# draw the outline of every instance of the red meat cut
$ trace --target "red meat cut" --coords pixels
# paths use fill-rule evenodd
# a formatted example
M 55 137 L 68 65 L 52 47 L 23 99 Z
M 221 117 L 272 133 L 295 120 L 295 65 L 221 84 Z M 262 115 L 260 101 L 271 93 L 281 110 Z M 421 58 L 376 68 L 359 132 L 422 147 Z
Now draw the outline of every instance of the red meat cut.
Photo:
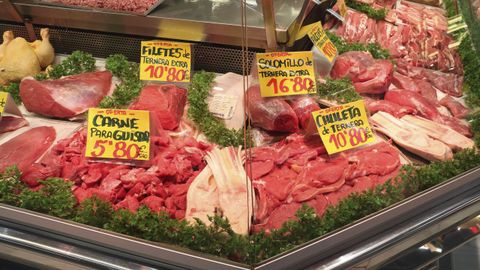
M 468 137 L 472 137 L 472 132 L 469 124 L 457 118 L 441 115 L 437 107 L 437 104 L 433 104 L 420 94 L 414 92 L 401 89 L 394 89 L 388 91 L 385 95 L 385 99 L 392 102 L 403 106 L 414 107 L 417 111 L 419 115 L 430 120 L 449 126 L 456 131 Z
M 446 95 L 448 96 L 446 96 L 440 100 L 440 104 L 448 108 L 454 117 L 459 118 L 465 118 L 468 114 L 469 113 L 469 109 L 467 108 L 450 96 Z
M 23 127 L 28 125 L 29 124 L 27 120 L 23 118 L 8 116 L 2 116 L 0 120 L 0 134 L 16 130 Z
M 296 114 L 299 120 L 300 126 L 303 130 L 307 128 L 310 121 L 311 120 L 313 120 L 312 112 L 320 110 L 320 108 L 316 101 L 311 97 L 309 96 L 302 96 L 289 101 L 289 103 L 292 108 Z
M 253 125 L 270 131 L 295 132 L 298 130 L 299 120 L 296 114 L 287 102 L 281 99 L 273 97 L 274 98 L 265 98 L 261 97 L 259 85 L 255 85 L 250 87 L 247 91 L 249 102 L 247 109 Z
M 379 111 L 387 112 L 388 113 L 395 116 L 395 117 L 400 118 L 408 114 L 415 114 L 416 110 L 413 108 L 406 106 L 402 106 L 387 100 L 374 100 L 369 98 L 365 98 L 364 100 L 367 109 L 370 113 L 372 115 Z
M 27 110 L 42 115 L 60 118 L 70 118 L 83 113 L 92 107 L 96 107 L 100 102 L 108 93 L 111 87 L 112 74 L 108 71 L 101 71 L 69 76 L 55 80 L 38 81 L 32 78 L 26 78 L 21 81 L 20 86 L 20 96 Z
M 175 85 L 167 85 L 153 84 L 145 86 L 140 94 L 138 101 L 131 105 L 129 109 L 142 110 L 147 110 L 152 112 L 156 118 L 157 123 L 160 123 L 163 129 L 172 130 L 176 129 L 179 125 L 184 109 L 186 102 L 186 97 L 187 93 L 185 89 L 176 87 Z
M 38 127 L 31 129 L 12 139 L 0 145 L 0 172 L 9 166 L 16 165 L 22 172 L 26 169 L 44 154 L 46 150 L 50 147 L 55 139 L 56 135 L 55 129 L 51 127 Z
M 389 60 L 374 60 L 370 53 L 364 52 L 351 51 L 343 54 L 338 57 L 334 66 L 331 72 L 331 76 L 335 79 L 347 77 L 351 79 L 355 88 L 358 93 L 367 94 L 383 94 L 389 87 L 391 83 L 394 66 Z

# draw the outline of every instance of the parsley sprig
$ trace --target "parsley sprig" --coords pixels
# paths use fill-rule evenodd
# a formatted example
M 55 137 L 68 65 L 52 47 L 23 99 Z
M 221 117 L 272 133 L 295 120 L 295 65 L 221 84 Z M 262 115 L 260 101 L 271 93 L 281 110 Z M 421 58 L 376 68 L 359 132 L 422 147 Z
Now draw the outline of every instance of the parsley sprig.
M 345 2 L 348 7 L 349 7 L 365 14 L 369 17 L 376 20 L 384 20 L 387 15 L 388 11 L 384 8 L 376 9 L 371 6 L 371 5 L 359 2 L 355 0 L 346 0 Z
M 334 101 L 339 104 L 349 103 L 355 101 L 362 99 L 362 97 L 356 92 L 354 87 L 350 79 L 346 78 L 336 80 L 327 78 L 326 83 L 317 83 L 317 93 L 320 98 L 332 101 Z
M 370 52 L 374 59 L 390 59 L 390 54 L 388 50 L 384 49 L 377 43 L 370 43 L 366 44 L 360 43 L 349 43 L 344 40 L 340 37 L 336 35 L 329 31 L 326 31 L 326 33 L 329 38 L 334 44 L 338 51 L 339 55 L 349 51 L 365 51 Z
M 243 145 L 244 139 L 244 134 L 242 129 L 238 130 L 228 129 L 222 121 L 214 116 L 209 110 L 207 100 L 215 77 L 214 73 L 201 71 L 194 75 L 188 91 L 188 99 L 189 105 L 188 112 L 188 116 L 205 135 L 210 142 L 223 146 L 236 146 Z
M 117 85 L 112 95 L 104 98 L 101 102 L 99 107 L 104 108 L 123 108 L 130 104 L 140 93 L 144 85 L 139 76 L 139 64 L 137 63 L 129 62 L 126 57 L 120 54 L 115 54 L 110 56 L 106 60 L 106 69 L 121 80 L 121 83 Z

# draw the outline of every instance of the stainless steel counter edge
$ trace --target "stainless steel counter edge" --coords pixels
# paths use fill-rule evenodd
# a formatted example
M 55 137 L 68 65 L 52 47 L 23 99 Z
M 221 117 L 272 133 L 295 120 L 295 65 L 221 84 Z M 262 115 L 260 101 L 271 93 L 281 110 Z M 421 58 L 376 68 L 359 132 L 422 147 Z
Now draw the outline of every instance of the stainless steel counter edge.
M 478 167 L 455 178 L 416 195 L 393 206 L 364 218 L 357 222 L 317 240 L 312 241 L 292 251 L 280 255 L 260 264 L 256 269 L 299 269 L 314 264 L 323 269 L 322 265 L 327 269 L 343 269 L 353 266 L 379 254 L 382 249 L 390 245 L 397 244 L 407 235 L 395 235 L 386 242 L 381 237 L 387 237 L 396 231 L 404 229 L 406 222 L 411 222 L 404 232 L 410 232 L 411 236 L 420 228 L 424 229 L 423 225 L 427 223 L 431 224 L 431 220 L 439 221 L 445 217 L 442 213 L 451 213 L 468 207 L 472 201 L 476 202 L 480 194 L 480 168 Z M 399 253 L 394 252 L 390 254 L 383 254 L 382 260 L 375 263 L 385 262 Z M 468 218 L 471 213 L 467 211 L 464 218 Z M 428 214 L 433 211 L 434 217 Z M 427 239 L 418 239 L 419 242 Z M 464 201 L 461 196 L 466 196 Z
M 190 269 L 248 269 L 248 267 L 220 258 L 203 254 L 198 254 L 172 246 L 150 242 L 92 227 L 79 224 L 26 210 L 2 204 L 0 204 L 0 221 L 3 220 L 32 228 L 36 230 L 42 230 L 68 237 L 74 239 L 91 243 L 104 247 L 128 253 L 134 255 L 176 266 L 184 267 Z
M 198 15 L 193 14 L 201 13 L 202 1 L 178 1 L 165 7 L 160 6 L 157 10 L 146 16 L 142 16 L 104 11 L 38 4 L 36 0 L 18 0 L 12 2 L 22 15 L 31 19 L 32 23 L 38 24 L 116 33 L 172 39 L 197 42 L 206 42 L 220 44 L 242 46 L 242 28 L 240 22 L 240 9 L 235 10 L 235 1 L 226 1 L 225 10 L 219 8 L 217 13 Z M 297 0 L 285 0 L 276 5 L 278 22 L 276 31 L 278 43 L 287 43 L 289 35 L 288 31 L 294 23 L 297 16 L 305 16 L 301 14 L 303 1 Z M 250 9 L 250 15 L 247 19 L 248 27 L 248 45 L 255 48 L 267 48 L 266 36 L 262 13 L 255 9 Z M 210 1 L 202 0 L 211 5 Z M 189 11 L 187 5 L 191 5 Z

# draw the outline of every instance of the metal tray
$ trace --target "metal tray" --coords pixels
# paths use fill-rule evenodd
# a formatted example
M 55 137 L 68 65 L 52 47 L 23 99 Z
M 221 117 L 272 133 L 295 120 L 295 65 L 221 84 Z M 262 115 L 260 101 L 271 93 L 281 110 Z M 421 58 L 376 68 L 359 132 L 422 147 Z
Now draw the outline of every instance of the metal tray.
M 421 242 L 425 242 L 447 229 L 473 217 L 480 212 L 480 168 L 476 168 L 442 184 L 425 191 L 399 203 L 365 218 L 319 239 L 314 240 L 297 248 L 256 265 L 255 269 L 301 269 L 307 267 L 326 269 L 344 269 L 361 264 L 373 269 L 391 260 L 409 248 Z M 177 267 L 192 269 L 247 269 L 251 267 L 224 259 L 168 245 L 146 241 L 56 218 L 9 206 L 0 204 L 0 225 L 30 232 L 66 242 L 74 242 L 95 250 L 112 254 L 122 253 L 137 259 L 144 259 L 160 267 L 172 268 Z
M 73 8 L 83 10 L 104 11 L 108 12 L 124 14 L 139 15 L 147 16 L 149 14 L 165 1 L 166 0 L 159 0 L 143 13 L 139 13 L 127 11 L 123 11 L 115 10 L 104 8 L 86 7 L 74 5 L 69 5 L 55 2 L 54 0 L 34 0 L 33 2 L 37 4 L 38 4 L 61 7 L 66 8 Z

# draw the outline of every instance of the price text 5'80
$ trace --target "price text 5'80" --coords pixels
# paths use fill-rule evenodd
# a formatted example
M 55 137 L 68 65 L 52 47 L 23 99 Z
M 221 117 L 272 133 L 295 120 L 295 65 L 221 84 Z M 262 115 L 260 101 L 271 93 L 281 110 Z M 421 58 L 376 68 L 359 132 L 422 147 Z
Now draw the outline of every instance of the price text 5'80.
M 128 147 L 126 142 L 116 142 L 114 146 L 114 150 L 112 154 L 113 158 L 124 159 L 135 159 L 139 157 L 142 151 L 141 147 L 136 144 L 129 144 Z M 93 149 L 90 153 L 92 157 L 100 157 L 104 155 L 106 150 L 106 145 L 112 145 L 114 142 L 107 140 L 96 140 Z

